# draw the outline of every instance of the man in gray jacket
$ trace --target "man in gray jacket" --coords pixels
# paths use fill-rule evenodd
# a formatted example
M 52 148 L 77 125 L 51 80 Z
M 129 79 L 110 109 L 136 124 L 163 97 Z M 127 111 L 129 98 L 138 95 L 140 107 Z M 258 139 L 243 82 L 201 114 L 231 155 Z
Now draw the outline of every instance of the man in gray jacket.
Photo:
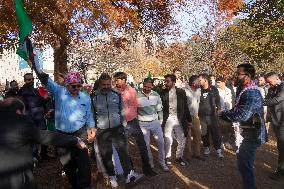
M 283 178 L 284 178 L 284 84 L 280 79 L 277 73 L 273 72 L 266 74 L 266 81 L 270 86 L 268 93 L 265 99 L 264 104 L 267 105 L 269 112 L 270 117 L 269 118 L 277 140 L 278 155 L 278 166 L 276 171 L 271 175 L 270 176 L 271 179 L 276 180 Z
M 94 114 L 96 121 L 96 126 L 97 130 L 96 135 L 98 147 L 102 157 L 103 163 L 105 167 L 111 183 L 112 187 L 116 187 L 118 186 L 115 174 L 114 167 L 112 160 L 113 149 L 112 146 L 113 144 L 117 151 L 119 156 L 124 173 L 126 177 L 126 183 L 137 182 L 142 176 L 134 172 L 130 159 L 127 147 L 127 141 L 125 133 L 125 128 L 127 124 L 125 117 L 124 109 L 122 99 L 120 94 L 116 91 L 111 88 L 111 77 L 107 74 L 102 74 L 99 78 L 99 90 L 96 91 L 93 97 L 93 102 Z

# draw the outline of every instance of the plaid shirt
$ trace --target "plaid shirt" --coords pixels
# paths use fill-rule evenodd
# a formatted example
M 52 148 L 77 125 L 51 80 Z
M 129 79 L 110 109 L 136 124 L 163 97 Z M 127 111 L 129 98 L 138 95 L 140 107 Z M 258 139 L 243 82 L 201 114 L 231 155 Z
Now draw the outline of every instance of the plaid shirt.
M 263 105 L 263 99 L 259 90 L 255 88 L 252 88 L 248 89 L 242 93 L 240 93 L 240 89 L 237 90 L 237 96 L 241 95 L 238 102 L 233 109 L 226 111 L 222 112 L 222 117 L 232 122 L 240 122 L 240 125 L 248 125 L 247 122 L 253 115 L 253 114 L 257 113 L 260 115 L 261 119 L 261 127 L 257 129 L 257 133 L 258 141 L 261 143 L 265 143 L 267 140 L 267 133 L 264 120 Z

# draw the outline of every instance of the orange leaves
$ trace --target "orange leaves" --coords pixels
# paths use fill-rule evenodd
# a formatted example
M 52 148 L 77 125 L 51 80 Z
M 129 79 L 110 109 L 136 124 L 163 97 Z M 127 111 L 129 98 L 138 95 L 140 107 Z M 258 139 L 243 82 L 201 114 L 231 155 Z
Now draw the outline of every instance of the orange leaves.
M 241 8 L 244 4 L 244 0 L 218 0 L 218 6 L 219 10 L 226 12 L 229 15 L 227 16 L 232 16 L 233 13 L 237 11 L 237 9 Z
M 242 7 L 244 3 L 244 1 L 242 0 L 218 0 L 218 4 L 220 9 L 222 10 L 229 11 L 227 10 L 234 11 L 237 9 Z
M 41 37 L 45 35 L 50 36 L 49 35 L 62 37 L 59 31 L 65 28 L 68 36 L 70 32 L 73 35 L 85 36 L 94 35 L 95 32 L 110 31 L 127 30 L 131 29 L 139 32 L 143 30 L 154 33 L 164 29 L 172 23 L 171 9 L 174 4 L 181 4 L 182 0 L 112 0 L 98 0 L 94 1 L 86 0 L 43 0 L 35 0 L 31 1 L 24 1 L 26 9 L 31 17 L 35 29 L 35 33 L 40 33 Z M 7 19 L 6 21 L 1 18 L 0 22 L 4 22 L 8 25 L 10 30 L 15 30 L 15 24 L 7 22 L 13 17 L 14 8 L 12 0 L 3 0 L 3 6 L 0 7 L 0 14 L 6 15 Z M 54 41 L 48 41 L 52 43 Z M 67 36 L 63 38 L 68 38 Z
M 230 77 L 233 72 L 234 68 L 235 68 L 233 63 L 230 61 L 226 55 L 226 53 L 222 46 L 223 45 L 217 44 L 214 51 L 212 56 L 212 60 L 208 63 L 211 67 L 214 75 L 217 76 L 222 76 L 227 79 L 228 78 Z

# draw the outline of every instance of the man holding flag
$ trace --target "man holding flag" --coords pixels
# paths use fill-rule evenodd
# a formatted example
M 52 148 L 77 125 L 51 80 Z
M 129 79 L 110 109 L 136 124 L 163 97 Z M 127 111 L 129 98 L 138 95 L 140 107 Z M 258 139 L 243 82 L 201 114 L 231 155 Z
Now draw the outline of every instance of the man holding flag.
M 17 54 L 27 61 L 29 64 L 35 71 L 42 84 L 44 84 L 48 90 L 53 95 L 55 102 L 55 126 L 57 131 L 64 134 L 76 136 L 82 138 L 84 141 L 93 142 L 95 135 L 95 123 L 93 118 L 93 114 L 91 110 L 91 101 L 89 95 L 80 91 L 81 83 L 81 78 L 79 72 L 71 72 L 65 75 L 64 82 L 65 86 L 59 85 L 52 81 L 47 74 L 43 73 L 38 64 L 38 58 L 34 53 L 32 44 L 29 38 L 27 37 L 32 30 L 32 24 L 30 18 L 29 18 L 21 0 L 15 0 L 16 12 L 17 18 L 19 25 L 19 30 L 20 46 L 17 51 Z M 87 149 L 79 150 L 81 149 L 63 148 L 59 148 L 58 153 L 64 170 L 70 183 L 74 189 L 83 189 L 91 188 L 91 171 L 90 162 Z

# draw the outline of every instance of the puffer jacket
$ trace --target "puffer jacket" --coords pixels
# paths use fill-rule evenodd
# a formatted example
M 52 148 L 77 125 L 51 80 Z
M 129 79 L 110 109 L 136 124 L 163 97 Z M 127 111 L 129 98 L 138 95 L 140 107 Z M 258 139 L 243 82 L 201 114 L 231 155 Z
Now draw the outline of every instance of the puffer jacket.
M 106 94 L 102 94 L 99 89 L 95 92 L 92 98 L 92 101 L 94 113 L 94 117 L 96 121 L 96 127 L 100 129 L 104 129 L 113 128 L 123 125 L 122 126 L 126 127 L 127 123 L 125 118 L 124 107 L 123 102 L 121 96 L 118 92 L 113 89 Z

